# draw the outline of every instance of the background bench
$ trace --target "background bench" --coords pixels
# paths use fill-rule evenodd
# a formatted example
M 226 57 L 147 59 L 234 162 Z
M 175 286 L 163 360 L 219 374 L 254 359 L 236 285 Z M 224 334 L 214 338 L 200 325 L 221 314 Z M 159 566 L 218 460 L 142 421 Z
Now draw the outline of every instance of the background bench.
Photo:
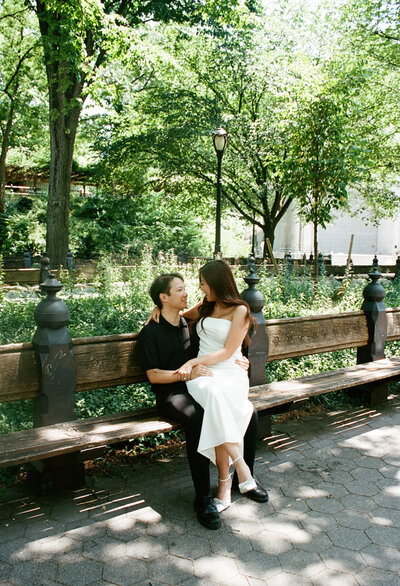
M 36 482 L 51 481 L 62 487 L 78 486 L 84 482 L 83 460 L 93 457 L 99 447 L 146 435 L 169 431 L 179 426 L 161 418 L 154 408 L 80 420 L 74 418 L 74 393 L 126 384 L 147 381 L 146 376 L 139 366 L 136 333 L 71 339 L 66 328 L 69 318 L 67 306 L 55 296 L 62 285 L 51 275 L 42 286 L 48 297 L 40 302 L 34 314 L 38 327 L 32 343 L 0 345 L 0 402 L 34 399 L 34 429 L 0 435 L 0 466 L 9 466 L 30 462 L 35 463 L 30 473 Z M 400 308 L 386 310 L 383 304 L 384 289 L 378 282 L 379 268 L 370 273 L 372 282 L 365 288 L 363 310 L 358 312 L 265 321 L 262 314 L 263 299 L 256 286 L 259 279 L 252 270 L 245 279 L 249 287 L 243 294 L 258 322 L 258 329 L 249 348 L 251 399 L 266 422 L 263 433 L 267 432 L 270 414 L 298 405 L 308 397 L 337 390 L 363 386 L 369 391 L 373 401 L 383 401 L 387 393 L 387 382 L 400 376 L 400 359 L 384 359 L 385 341 L 400 340 Z M 288 381 L 265 383 L 265 363 L 304 355 L 334 351 L 357 347 L 357 365 Z

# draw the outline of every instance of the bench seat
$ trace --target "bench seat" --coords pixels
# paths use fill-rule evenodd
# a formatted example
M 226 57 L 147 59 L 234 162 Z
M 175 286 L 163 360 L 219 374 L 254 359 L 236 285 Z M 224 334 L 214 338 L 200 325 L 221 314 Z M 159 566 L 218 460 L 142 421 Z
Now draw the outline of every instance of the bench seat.
M 281 405 L 318 395 L 368 384 L 400 376 L 400 358 L 384 359 L 339 369 L 302 377 L 295 379 L 279 381 L 252 387 L 250 391 L 250 399 L 259 411 L 277 407 Z
M 166 421 L 160 416 L 155 408 L 84 419 L 5 434 L 0 437 L 0 467 L 11 466 L 63 455 L 81 450 L 87 450 L 140 437 L 166 432 L 179 428 L 178 424 Z M 400 359 L 385 359 L 299 378 L 255 386 L 250 389 L 250 398 L 259 412 L 321 394 L 354 387 L 400 376 Z
M 71 421 L 25 430 L 0 435 L 0 467 L 5 467 L 67 454 L 81 450 L 85 450 L 154 434 L 168 432 L 175 429 L 179 429 L 179 425 L 164 420 L 154 408 L 145 409 Z

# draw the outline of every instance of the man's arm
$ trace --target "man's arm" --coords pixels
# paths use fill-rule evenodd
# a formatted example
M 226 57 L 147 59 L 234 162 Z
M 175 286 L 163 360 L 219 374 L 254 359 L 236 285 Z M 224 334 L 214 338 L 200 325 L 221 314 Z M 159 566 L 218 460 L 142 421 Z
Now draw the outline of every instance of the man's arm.
M 147 376 L 151 384 L 169 384 L 180 381 L 179 375 L 174 372 L 176 371 L 168 370 L 164 370 L 155 368 L 153 369 L 146 370 Z M 213 376 L 213 372 L 206 367 L 202 365 L 198 365 L 192 369 L 191 375 L 189 380 L 192 380 L 201 376 Z
M 168 384 L 180 381 L 179 375 L 175 374 L 173 370 L 164 370 L 156 368 L 151 369 L 147 370 L 146 371 L 147 376 L 151 384 Z

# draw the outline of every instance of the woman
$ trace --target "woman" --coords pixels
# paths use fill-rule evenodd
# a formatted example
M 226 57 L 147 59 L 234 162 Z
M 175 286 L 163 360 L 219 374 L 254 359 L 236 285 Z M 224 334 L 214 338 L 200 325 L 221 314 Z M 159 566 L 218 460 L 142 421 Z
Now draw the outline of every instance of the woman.
M 242 456 L 242 441 L 253 412 L 253 407 L 248 399 L 249 383 L 247 373 L 234 362 L 241 354 L 241 344 L 248 339 L 248 331 L 253 322 L 248 305 L 240 297 L 230 268 L 223 260 L 214 260 L 200 268 L 200 280 L 201 288 L 205 296 L 203 301 L 182 314 L 186 318 L 197 321 L 196 327 L 200 340 L 199 356 L 188 361 L 177 370 L 181 380 L 185 380 L 190 394 L 205 409 L 198 451 L 207 457 L 217 465 L 219 478 L 217 496 L 214 500 L 219 513 L 231 504 L 231 477 L 229 473 L 230 460 L 237 471 L 240 492 L 244 493 L 253 489 L 257 486 Z M 211 369 L 214 375 L 201 377 L 190 380 L 191 371 L 197 365 L 204 365 Z

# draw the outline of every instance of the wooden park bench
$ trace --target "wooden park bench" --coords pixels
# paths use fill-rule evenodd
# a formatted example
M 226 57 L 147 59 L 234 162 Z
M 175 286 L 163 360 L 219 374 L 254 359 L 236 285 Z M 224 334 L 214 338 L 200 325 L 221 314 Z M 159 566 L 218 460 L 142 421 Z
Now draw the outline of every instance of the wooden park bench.
M 162 418 L 154 408 L 77 420 L 74 413 L 74 393 L 146 381 L 146 376 L 138 363 L 137 333 L 70 339 L 66 326 L 70 318 L 65 304 L 55 296 L 61 286 L 52 275 L 41 287 L 49 296 L 38 305 L 35 316 L 38 327 L 32 342 L 0 346 L 0 402 L 34 399 L 34 428 L 0 435 L 0 468 L 32 462 L 31 476 L 39 482 L 50 480 L 60 487 L 77 487 L 84 482 L 83 461 L 93 458 L 100 447 L 148 435 L 178 429 L 177 425 Z M 383 304 L 384 288 L 378 283 L 379 269 L 371 275 L 372 282 L 364 289 L 363 311 L 297 318 L 266 320 L 262 317 L 263 297 L 256 288 L 258 278 L 253 271 L 245 279 L 249 286 L 243 294 L 258 322 L 258 329 L 249 348 L 250 370 L 250 398 L 262 417 L 293 407 L 309 397 L 342 389 L 367 388 L 374 402 L 383 401 L 387 395 L 387 383 L 400 375 L 400 358 L 384 358 L 385 341 L 400 340 L 400 308 L 386 309 Z M 295 379 L 269 383 L 265 383 L 265 363 L 277 360 L 339 350 L 357 347 L 357 365 Z

